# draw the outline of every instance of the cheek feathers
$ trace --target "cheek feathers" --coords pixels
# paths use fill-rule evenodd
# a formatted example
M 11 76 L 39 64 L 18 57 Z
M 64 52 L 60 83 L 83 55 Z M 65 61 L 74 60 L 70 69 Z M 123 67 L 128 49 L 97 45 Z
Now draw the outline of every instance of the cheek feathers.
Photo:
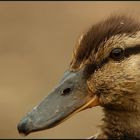
M 127 71 L 128 69 L 125 62 L 121 63 L 114 62 L 112 61 L 105 65 L 100 69 L 99 69 L 92 74 L 89 78 L 87 83 L 88 83 L 89 88 L 95 93 L 103 92 L 99 94 L 116 94 L 131 93 L 135 92 L 133 90 L 136 83 L 135 77 L 134 77 L 133 73 Z

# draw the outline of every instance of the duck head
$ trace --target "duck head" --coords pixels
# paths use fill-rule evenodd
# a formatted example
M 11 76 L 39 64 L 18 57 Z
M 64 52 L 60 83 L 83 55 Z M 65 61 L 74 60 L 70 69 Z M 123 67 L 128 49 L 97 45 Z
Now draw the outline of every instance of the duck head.
M 106 20 L 95 25 L 90 28 L 88 32 L 83 35 L 80 39 L 74 51 L 72 60 L 68 69 L 64 74 L 61 80 L 57 86 L 51 91 L 49 95 L 42 100 L 40 104 L 33 108 L 33 110 L 25 115 L 25 117 L 19 122 L 18 127 L 19 132 L 26 135 L 32 132 L 51 128 L 59 124 L 74 114 L 83 110 L 89 108 L 99 105 L 106 108 L 116 110 L 122 110 L 126 111 L 131 110 L 137 110 L 139 109 L 138 105 L 140 101 L 140 74 L 139 76 L 140 68 L 140 24 L 136 23 L 133 19 L 123 16 L 111 16 Z

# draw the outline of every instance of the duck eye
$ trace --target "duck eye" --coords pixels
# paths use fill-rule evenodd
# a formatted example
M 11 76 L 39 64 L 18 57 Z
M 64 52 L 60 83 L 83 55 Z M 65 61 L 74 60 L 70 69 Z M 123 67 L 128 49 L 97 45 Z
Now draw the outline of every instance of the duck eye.
M 124 50 L 121 48 L 116 48 L 112 50 L 110 54 L 111 58 L 113 58 L 115 60 L 119 60 L 123 58 L 124 56 Z

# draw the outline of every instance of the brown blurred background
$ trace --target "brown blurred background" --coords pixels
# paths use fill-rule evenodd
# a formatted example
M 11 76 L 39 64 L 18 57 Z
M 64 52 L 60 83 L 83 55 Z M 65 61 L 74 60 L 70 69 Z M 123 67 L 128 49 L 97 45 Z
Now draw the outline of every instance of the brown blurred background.
M 47 96 L 50 90 L 56 85 L 67 68 L 71 59 L 72 51 L 76 41 L 82 32 L 84 32 L 93 24 L 105 18 L 113 13 L 127 13 L 137 18 L 140 14 L 140 2 L 64 2 L 53 2 L 49 1 L 43 2 L 0 2 L 0 112 L 0 138 L 85 138 L 94 134 L 97 132 L 97 125 L 100 121 L 103 114 L 100 107 L 86 110 L 77 114 L 68 120 L 56 127 L 51 129 L 33 133 L 26 137 L 23 137 L 18 134 L 17 125 L 20 119 L 46 96 Z

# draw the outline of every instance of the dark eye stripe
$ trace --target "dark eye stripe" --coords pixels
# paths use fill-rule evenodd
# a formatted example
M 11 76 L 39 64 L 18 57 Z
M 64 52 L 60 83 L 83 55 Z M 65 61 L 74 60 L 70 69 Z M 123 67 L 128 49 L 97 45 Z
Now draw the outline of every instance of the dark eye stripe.
M 95 70 L 97 70 L 107 63 L 108 63 L 110 56 L 107 56 L 107 57 L 103 59 L 100 63 L 96 64 L 98 63 L 88 64 L 85 68 L 86 77 L 89 77 L 93 72 L 94 74 Z M 137 46 L 127 48 L 124 50 L 125 56 L 126 57 L 128 57 L 133 54 L 136 54 L 140 53 L 140 45 L 135 45 Z
M 100 68 L 109 61 L 109 57 L 106 57 L 106 58 L 101 61 L 101 62 L 97 64 L 98 63 L 89 64 L 86 66 L 84 71 L 85 73 L 85 77 L 88 78 L 91 74 L 95 72 L 95 70 L 98 70 Z
M 135 45 L 137 46 L 130 47 L 125 49 L 125 53 L 126 57 L 128 57 L 133 54 L 137 54 L 140 53 L 140 45 Z

